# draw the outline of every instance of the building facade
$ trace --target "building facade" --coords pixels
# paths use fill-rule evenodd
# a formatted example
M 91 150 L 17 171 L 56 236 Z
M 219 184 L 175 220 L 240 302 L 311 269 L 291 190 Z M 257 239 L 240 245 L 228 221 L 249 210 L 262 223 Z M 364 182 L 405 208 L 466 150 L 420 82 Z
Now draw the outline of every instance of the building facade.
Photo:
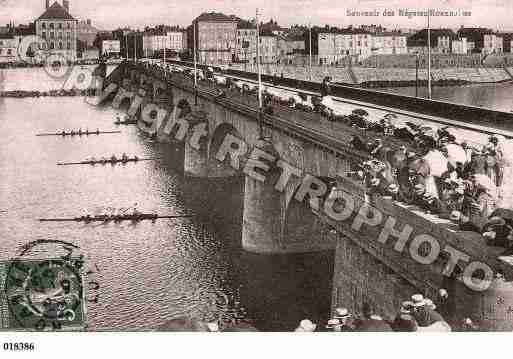
M 372 54 L 381 54 L 385 55 L 392 54 L 404 54 L 408 53 L 406 41 L 406 36 L 400 33 L 390 32 L 380 32 L 371 35 L 372 41 Z
M 115 56 L 120 56 L 120 50 L 121 52 L 120 46 L 120 42 L 119 40 L 111 39 L 103 39 L 101 45 L 101 52 L 103 56 L 110 56 L 108 57 Z
M 460 38 L 462 39 L 453 40 L 452 43 L 451 48 L 451 52 L 454 54 L 466 54 L 470 53 L 470 50 L 469 45 L 466 38 Z
M 235 53 L 236 61 L 241 62 L 256 63 L 256 49 L 257 35 L 256 24 L 251 22 L 242 20 L 238 22 L 236 32 L 236 48 Z
M 336 65 L 342 62 L 358 63 L 372 55 L 372 49 L 373 43 L 371 34 L 362 30 L 349 28 L 347 29 L 326 31 L 318 33 L 318 61 L 320 65 Z
M 13 35 L 9 34 L 0 34 L 0 62 L 12 62 L 16 61 L 17 55 L 18 42 L 18 38 Z
M 225 64 L 230 63 L 235 59 L 236 47 L 236 34 L 238 19 L 232 15 L 228 16 L 221 13 L 211 12 L 202 14 L 193 20 L 193 25 L 191 31 L 195 31 L 197 58 L 198 62 L 206 64 Z M 191 33 L 188 40 L 191 50 L 192 48 L 193 36 Z
M 46 11 L 35 21 L 36 25 L 36 35 L 41 38 L 43 42 L 40 47 L 39 51 L 41 51 L 46 55 L 58 55 L 64 58 L 69 62 L 75 61 L 77 57 L 77 20 L 72 17 L 69 12 L 69 1 L 63 1 L 63 6 L 56 2 L 49 6 L 49 2 L 46 0 Z
M 261 32 L 259 38 L 259 52 L 260 62 L 263 64 L 267 64 L 276 63 L 278 58 L 277 35 L 270 32 Z
M 485 54 L 500 54 L 504 52 L 503 49 L 503 40 L 502 36 L 499 36 L 495 34 L 485 34 L 483 38 L 484 43 L 482 51 Z

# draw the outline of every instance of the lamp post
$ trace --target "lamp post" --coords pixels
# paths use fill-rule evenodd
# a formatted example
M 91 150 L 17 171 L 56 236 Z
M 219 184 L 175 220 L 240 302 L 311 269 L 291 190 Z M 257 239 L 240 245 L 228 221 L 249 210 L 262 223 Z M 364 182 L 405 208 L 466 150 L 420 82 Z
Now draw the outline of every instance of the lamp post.
M 134 34 L 134 62 L 137 62 L 137 49 L 136 45 L 137 41 L 137 37 L 135 33 Z
M 311 23 L 309 23 L 309 80 L 312 81 L 312 32 Z
M 197 105 L 197 62 L 196 43 L 196 26 L 197 26 L 196 22 L 193 22 L 193 51 L 194 71 L 194 83 L 195 101 L 195 105 Z
M 428 99 L 431 99 L 431 48 L 430 19 L 430 11 L 428 8 L 428 34 L 427 32 L 428 40 L 428 88 Z
M 260 138 L 263 138 L 263 131 L 261 118 L 262 116 L 262 87 L 261 78 L 260 55 L 260 40 L 259 29 L 260 31 L 259 22 L 259 16 L 258 7 L 256 10 L 256 28 L 257 37 L 256 52 L 257 62 L 258 84 L 258 98 L 259 112 L 258 110 L 259 118 L 259 126 Z
M 416 80 L 415 95 L 416 99 L 418 96 L 419 78 L 419 52 L 416 52 Z

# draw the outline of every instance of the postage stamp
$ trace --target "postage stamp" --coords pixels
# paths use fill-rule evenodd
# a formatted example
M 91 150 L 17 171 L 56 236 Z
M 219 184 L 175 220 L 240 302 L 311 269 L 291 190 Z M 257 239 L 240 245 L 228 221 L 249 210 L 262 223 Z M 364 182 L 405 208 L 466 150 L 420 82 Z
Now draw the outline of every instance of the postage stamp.
M 35 241 L 24 246 L 21 254 L 8 261 L 0 262 L 0 284 L 1 288 L 0 301 L 0 330 L 45 331 L 53 331 L 57 330 L 70 331 L 86 329 L 86 302 L 84 286 L 84 257 L 75 251 L 79 248 L 65 242 L 51 241 Z M 57 244 L 67 252 L 63 255 L 43 258 L 35 258 L 30 254 L 34 251 L 41 251 L 41 247 L 49 244 Z

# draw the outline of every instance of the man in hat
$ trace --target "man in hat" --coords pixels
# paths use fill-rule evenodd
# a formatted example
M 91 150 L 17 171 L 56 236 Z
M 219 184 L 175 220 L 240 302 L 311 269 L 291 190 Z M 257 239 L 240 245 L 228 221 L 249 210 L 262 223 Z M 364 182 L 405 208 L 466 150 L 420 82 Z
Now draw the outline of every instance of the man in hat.
M 411 297 L 413 304 L 413 309 L 414 307 L 413 315 L 417 322 L 420 327 L 425 327 L 430 326 L 438 322 L 446 323 L 443 317 L 439 313 L 435 311 L 433 302 L 424 298 L 422 294 L 416 294 Z
M 364 303 L 362 309 L 363 317 L 355 323 L 355 331 L 368 332 L 389 332 L 393 330 L 388 323 L 384 321 L 381 317 L 375 314 L 374 313 L 371 307 L 368 303 Z
M 400 311 L 396 318 L 392 324 L 392 330 L 400 332 L 412 332 L 417 331 L 417 323 L 415 319 L 412 314 L 413 308 L 413 301 L 404 301 L 401 306 Z
M 333 327 L 333 330 L 341 332 L 346 331 L 353 331 L 354 328 L 352 326 L 350 322 L 350 320 L 352 316 L 349 312 L 347 308 L 341 307 L 339 307 L 335 309 L 335 314 L 334 312 L 333 320 L 339 321 L 338 322 L 337 326 Z
M 295 332 L 314 332 L 317 326 L 317 325 L 313 323 L 308 319 L 305 319 L 301 321 L 299 325 L 295 330 Z

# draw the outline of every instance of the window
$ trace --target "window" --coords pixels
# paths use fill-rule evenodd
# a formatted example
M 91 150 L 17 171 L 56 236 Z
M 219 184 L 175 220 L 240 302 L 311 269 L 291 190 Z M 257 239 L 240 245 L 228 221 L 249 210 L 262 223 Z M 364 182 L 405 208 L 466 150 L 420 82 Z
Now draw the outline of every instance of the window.
M 58 37 L 58 38 L 62 39 L 63 37 L 63 36 L 62 32 L 59 32 Z
M 67 28 L 70 29 L 71 27 L 71 25 L 68 21 L 67 26 Z
M 62 29 L 62 23 L 59 23 L 58 26 L 59 29 Z
M 54 43 L 52 42 L 49 43 L 49 47 L 52 51 L 54 48 Z
M 42 26 L 42 29 L 46 29 L 46 23 L 43 22 L 41 26 Z
M 11 55 L 12 53 L 12 49 L 7 49 L 7 55 Z
M 0 56 L 2 53 L 2 49 L 0 49 Z
M 54 24 L 52 23 L 50 23 L 50 29 L 54 29 Z
M 50 32 L 50 38 L 53 39 L 54 37 L 54 32 L 52 32 L 54 31 Z
M 66 35 L 67 38 L 70 38 L 71 37 L 71 33 L 69 32 L 67 32 Z
M 46 39 L 46 33 L 44 30 L 42 33 L 42 38 L 45 39 Z

